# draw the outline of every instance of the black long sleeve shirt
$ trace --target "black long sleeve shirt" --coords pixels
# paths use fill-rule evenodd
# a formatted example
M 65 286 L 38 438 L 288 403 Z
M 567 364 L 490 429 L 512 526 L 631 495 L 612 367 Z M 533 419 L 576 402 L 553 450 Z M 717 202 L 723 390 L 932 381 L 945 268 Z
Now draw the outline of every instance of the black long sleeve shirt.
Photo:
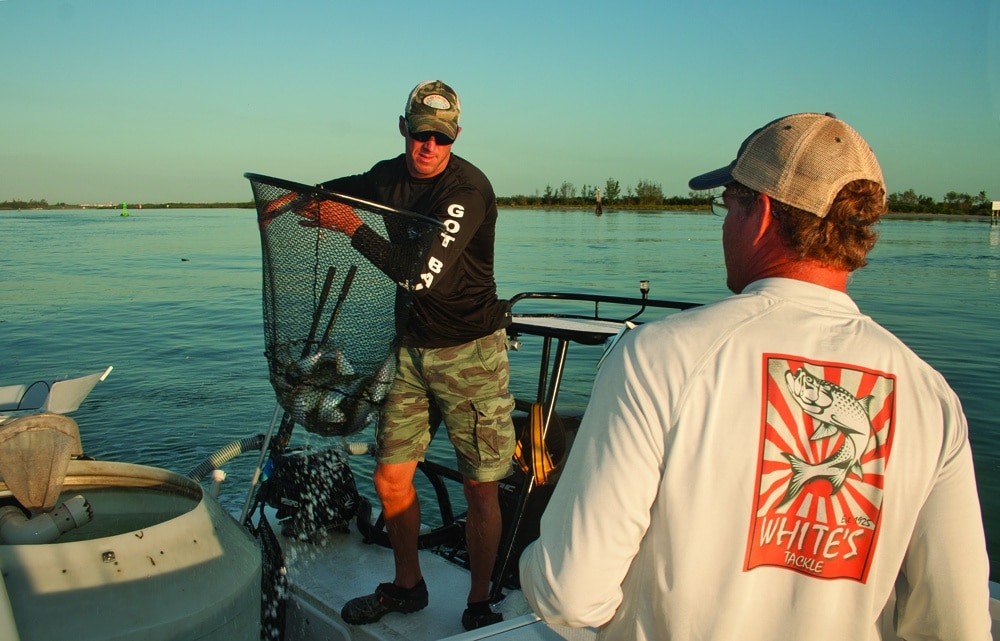
M 414 178 L 410 175 L 403 155 L 377 163 L 366 173 L 331 180 L 319 185 L 325 189 L 435 218 L 444 226 L 431 248 L 417 285 L 403 340 L 404 345 L 418 347 L 442 347 L 458 345 L 487 335 L 511 323 L 508 303 L 498 299 L 494 277 L 494 251 L 497 211 L 495 195 L 488 179 L 477 167 L 452 153 L 445 171 L 429 179 Z M 365 247 L 386 242 L 365 225 L 354 233 L 352 244 L 365 254 Z

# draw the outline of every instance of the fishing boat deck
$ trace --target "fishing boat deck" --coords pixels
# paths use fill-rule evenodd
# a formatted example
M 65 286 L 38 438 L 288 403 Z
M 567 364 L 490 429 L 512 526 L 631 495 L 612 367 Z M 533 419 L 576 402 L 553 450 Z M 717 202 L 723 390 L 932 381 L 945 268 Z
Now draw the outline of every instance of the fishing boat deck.
M 561 640 L 584 641 L 596 637 L 594 630 L 545 626 L 532 612 L 520 591 L 512 590 L 494 609 L 504 614 L 504 622 L 471 632 L 464 632 L 460 621 L 469 584 L 467 571 L 431 552 L 421 552 L 421 568 L 430 592 L 429 606 L 419 612 L 408 614 L 390 613 L 376 623 L 360 626 L 347 626 L 340 617 L 339 611 L 348 600 L 374 590 L 378 583 L 389 580 L 393 574 L 392 550 L 366 542 L 353 526 L 350 533 L 332 532 L 326 541 L 318 544 L 295 541 L 277 535 L 286 559 L 290 589 L 285 637 L 302 641 L 348 639 L 370 641 L 402 640 L 423 641 L 488 639 L 500 641 L 531 640 Z
M 575 629 L 544 624 L 531 610 L 522 593 L 515 589 L 505 589 L 493 608 L 504 615 L 504 622 L 469 632 L 464 631 L 461 622 L 469 580 L 467 570 L 431 551 L 420 551 L 421 568 L 430 592 L 429 606 L 419 612 L 408 614 L 390 613 L 375 623 L 359 626 L 347 625 L 340 616 L 340 610 L 349 599 L 372 592 L 379 583 L 390 580 L 395 570 L 391 549 L 365 542 L 364 537 L 353 524 L 348 533 L 332 532 L 322 543 L 302 542 L 276 534 L 285 562 L 289 587 L 284 637 L 298 641 L 343 640 L 385 641 L 406 639 L 412 641 L 469 641 L 483 639 L 502 641 L 588 641 L 597 637 L 594 629 Z M 539 374 L 537 401 L 550 408 L 554 405 L 569 343 L 600 345 L 621 331 L 624 322 L 597 318 L 537 316 L 517 314 L 510 330 L 511 335 L 532 335 L 544 338 L 543 357 Z M 548 358 L 555 342 L 554 358 Z M 516 563 L 516 558 L 507 558 L 506 563 Z

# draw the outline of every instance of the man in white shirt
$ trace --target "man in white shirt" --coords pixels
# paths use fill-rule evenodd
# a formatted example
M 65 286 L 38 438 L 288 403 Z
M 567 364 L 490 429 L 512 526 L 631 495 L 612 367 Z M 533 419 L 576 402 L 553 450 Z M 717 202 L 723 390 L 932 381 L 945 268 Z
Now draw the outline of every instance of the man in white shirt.
M 903 638 L 989 640 L 988 561 L 965 418 L 959 400 L 943 378 L 892 334 L 861 313 L 846 291 L 849 274 L 863 266 L 877 236 L 873 228 L 886 209 L 884 179 L 874 153 L 856 131 L 830 114 L 794 114 L 769 123 L 746 138 L 732 164 L 690 180 L 692 190 L 724 189 L 712 209 L 723 216 L 723 245 L 730 298 L 642 326 L 625 336 L 603 364 L 569 460 L 541 522 L 541 536 L 521 555 L 520 574 L 524 594 L 543 620 L 573 626 L 599 626 L 601 639 L 880 640 L 877 622 L 895 587 L 897 635 Z

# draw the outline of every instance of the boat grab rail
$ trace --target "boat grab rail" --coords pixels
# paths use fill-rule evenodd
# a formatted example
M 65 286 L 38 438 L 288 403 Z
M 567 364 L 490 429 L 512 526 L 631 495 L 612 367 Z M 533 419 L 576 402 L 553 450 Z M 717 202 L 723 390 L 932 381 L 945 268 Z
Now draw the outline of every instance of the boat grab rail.
M 639 317 L 649 308 L 671 309 L 677 311 L 698 307 L 702 303 L 648 298 L 648 281 L 641 281 L 642 298 L 596 294 L 555 292 L 521 292 L 509 300 L 513 320 L 507 334 L 516 339 L 522 333 L 538 335 L 590 345 L 600 344 L 619 331 L 621 327 Z M 567 306 L 583 303 L 594 305 L 590 313 L 567 309 L 564 313 L 551 310 L 539 313 L 515 311 L 515 306 L 533 301 L 559 301 Z M 632 308 L 614 316 L 601 314 L 601 304 Z M 552 321 L 569 321 L 565 325 Z
M 641 286 L 642 298 L 596 294 L 555 292 L 521 292 L 510 298 L 511 309 L 518 303 L 525 300 L 559 300 L 575 302 L 588 302 L 594 304 L 592 315 L 547 313 L 543 314 L 519 314 L 526 317 L 541 316 L 568 318 L 582 318 L 615 322 L 623 322 L 634 319 L 640 313 L 649 307 L 683 310 L 698 307 L 702 303 L 647 298 L 648 284 L 644 290 Z M 638 313 L 626 318 L 605 318 L 600 315 L 600 303 L 619 305 L 640 306 Z

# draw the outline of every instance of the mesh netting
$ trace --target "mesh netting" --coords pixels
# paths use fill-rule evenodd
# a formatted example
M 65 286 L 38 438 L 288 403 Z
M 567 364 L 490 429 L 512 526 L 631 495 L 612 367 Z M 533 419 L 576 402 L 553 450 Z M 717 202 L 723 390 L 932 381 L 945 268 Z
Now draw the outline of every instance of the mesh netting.
M 309 431 L 328 436 L 355 434 L 374 422 L 395 375 L 397 338 L 404 324 L 420 269 L 439 224 L 433 219 L 393 209 L 300 184 L 254 174 L 245 174 L 253 188 L 262 242 L 264 331 L 270 379 L 279 403 L 293 421 Z M 352 239 L 338 231 L 317 227 L 322 207 L 330 207 L 348 205 L 365 226 Z

